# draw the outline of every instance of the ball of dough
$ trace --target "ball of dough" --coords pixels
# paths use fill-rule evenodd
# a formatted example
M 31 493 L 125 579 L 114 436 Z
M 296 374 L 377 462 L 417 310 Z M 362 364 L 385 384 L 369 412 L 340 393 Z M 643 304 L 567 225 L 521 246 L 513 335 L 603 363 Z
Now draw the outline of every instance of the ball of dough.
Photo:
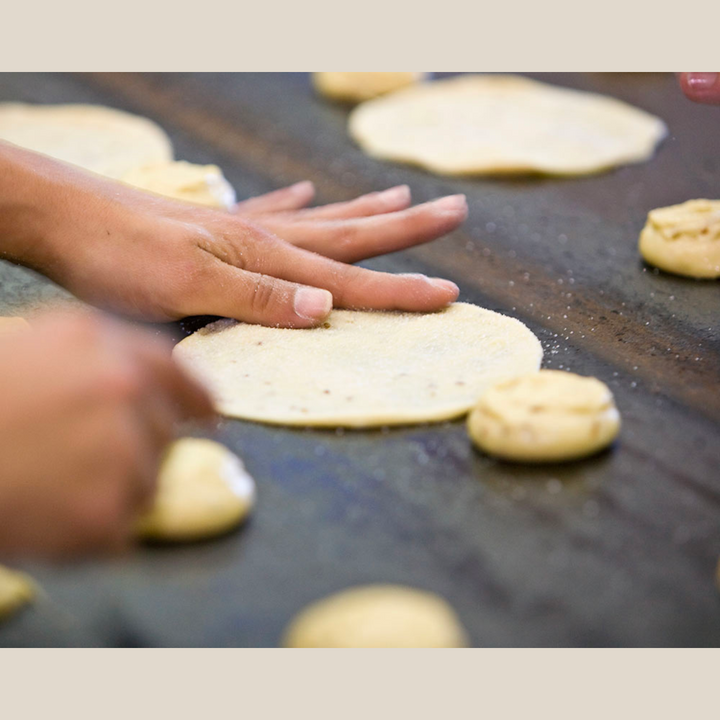
M 571 460 L 590 455 L 609 445 L 617 435 L 620 427 L 620 417 L 610 389 L 598 379 L 555 370 L 542 371 L 496 384 L 484 393 L 468 418 L 468 433 L 478 447 L 489 454 L 513 461 L 526 462 L 553 462 Z
M 170 448 L 160 470 L 157 491 L 153 507 L 138 520 L 137 532 L 141 537 L 170 541 L 188 541 L 220 535 L 239 525 L 246 517 L 255 503 L 255 485 L 239 458 L 221 444 L 205 439 L 186 438 L 176 441 Z
M 26 575 L 8 568 L 0 565 L 0 619 L 7 617 L 24 605 L 31 602 L 34 598 L 36 594 L 36 587 L 32 580 Z
M 720 200 L 697 199 L 680 204 L 653 210 L 648 214 L 647 222 L 640 235 L 639 248 L 644 259 L 649 263 L 667 272 L 697 278 L 720 278 Z
M 315 90 L 325 96 L 332 99 L 350 102 L 359 102 L 400 89 L 423 79 L 426 73 L 418 72 L 317 72 L 312 74 Z
M 122 177 L 123 182 L 148 191 L 171 198 L 214 208 L 231 209 L 237 201 L 234 189 L 225 178 L 220 168 L 214 165 L 203 166 L 181 161 L 166 163 L 147 165 L 131 170 Z
M 16 317 L 0 317 L 0 336 L 14 332 L 26 330 L 30 328 L 30 326 L 28 322 L 22 318 Z
M 298 614 L 287 629 L 284 640 L 285 647 L 298 648 L 453 648 L 467 646 L 467 637 L 454 611 L 445 600 L 434 594 L 402 586 L 378 585 L 353 588 L 330 596 L 311 605 Z

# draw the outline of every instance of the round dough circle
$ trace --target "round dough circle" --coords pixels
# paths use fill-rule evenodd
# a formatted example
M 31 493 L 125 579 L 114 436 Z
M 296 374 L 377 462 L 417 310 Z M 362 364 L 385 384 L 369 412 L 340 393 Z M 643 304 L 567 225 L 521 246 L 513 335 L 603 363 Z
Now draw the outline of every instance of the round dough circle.
M 89 105 L 33 105 L 21 103 L 0 103 L 0 138 L 18 145 L 118 180 L 131 169 L 148 164 L 168 162 L 173 159 L 173 150 L 168 135 L 157 125 L 148 119 L 106 107 Z
M 542 356 L 540 341 L 520 321 L 470 304 L 456 303 L 441 311 L 429 314 L 390 312 L 333 311 L 324 326 L 312 329 L 281 329 L 221 320 L 211 324 L 182 341 L 174 350 L 175 356 L 211 389 L 218 411 L 228 416 L 285 425 L 365 427 L 446 420 L 466 413 L 490 384 L 539 369 Z
M 456 614 L 446 601 L 434 594 L 402 586 L 378 585 L 353 588 L 330 596 L 311 605 L 295 617 L 286 631 L 283 646 L 291 648 L 455 648 L 468 646 L 467 637 Z
M 142 166 L 131 170 L 122 177 L 122 181 L 135 187 L 167 197 L 205 206 L 230 210 L 236 202 L 236 195 L 233 188 L 226 179 L 219 167 L 212 165 L 201 166 L 183 161 Z
M 186 541 L 207 538 L 222 534 L 237 526 L 246 518 L 255 501 L 255 485 L 239 458 L 221 444 L 205 439 L 185 438 L 175 442 L 170 448 L 159 473 L 157 493 L 152 508 L 138 520 L 136 531 L 141 537 L 169 541 Z
M 35 598 L 36 592 L 36 587 L 31 578 L 23 573 L 12 570 L 4 566 L 0 565 L 0 619 L 7 617 L 23 606 L 31 602 Z
M 648 214 L 647 222 L 640 235 L 639 248 L 644 259 L 649 263 L 667 272 L 697 278 L 720 278 L 720 200 L 699 199 L 672 206 L 655 209 Z
M 365 151 L 375 157 L 420 165 L 435 173 L 451 175 L 517 173 L 576 175 L 598 172 L 614 166 L 648 159 L 666 132 L 665 124 L 654 116 L 610 97 L 553 86 L 512 75 L 470 75 L 418 85 L 360 105 L 349 116 L 349 132 Z
M 314 72 L 312 76 L 313 84 L 317 92 L 332 99 L 350 102 L 361 102 L 402 88 L 420 81 L 427 74 L 420 72 Z
M 550 370 L 541 371 L 500 383 L 490 388 L 480 399 L 468 418 L 468 431 L 473 442 L 483 451 L 508 460 L 524 462 L 555 462 L 575 459 L 593 454 L 610 444 L 619 432 L 620 418 L 611 392 L 607 386 L 596 378 L 579 376 L 569 372 Z

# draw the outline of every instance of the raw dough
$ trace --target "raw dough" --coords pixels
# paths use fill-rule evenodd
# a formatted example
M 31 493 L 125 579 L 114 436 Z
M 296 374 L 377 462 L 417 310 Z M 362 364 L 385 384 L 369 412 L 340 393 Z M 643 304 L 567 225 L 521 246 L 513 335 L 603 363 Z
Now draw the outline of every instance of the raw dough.
M 688 201 L 682 204 L 652 210 L 648 215 L 647 222 L 640 235 L 639 248 L 644 259 L 649 263 L 671 273 L 698 278 L 720 278 L 720 200 L 697 199 Z
M 445 600 L 434 594 L 402 586 L 379 585 L 353 588 L 336 594 L 310 605 L 294 619 L 285 634 L 284 645 L 291 648 L 457 648 L 467 646 L 467 637 L 454 611 Z
M 174 350 L 175 356 L 203 380 L 213 393 L 219 413 L 235 417 L 285 425 L 366 427 L 442 420 L 461 416 L 469 410 L 487 387 L 500 380 L 538 370 L 542 356 L 541 344 L 531 331 L 517 320 L 469 304 L 456 303 L 444 310 L 430 314 L 387 312 L 333 311 L 323 327 L 300 330 L 273 328 L 221 320 L 211 324 L 182 341 Z
M 25 574 L 12 570 L 4 566 L 0 565 L 0 620 L 10 615 L 24 605 L 31 602 L 34 598 L 36 594 L 36 587 L 32 580 Z
M 212 537 L 227 532 L 244 520 L 254 504 L 255 496 L 255 485 L 239 458 L 219 443 L 204 439 L 186 438 L 175 442 L 171 447 L 160 471 L 157 492 L 153 508 L 138 521 L 137 532 L 141 537 L 174 541 L 187 541 Z
M 173 158 L 172 145 L 166 133 L 157 125 L 148 119 L 106 107 L 89 105 L 33 105 L 21 103 L 0 103 L 0 138 L 21 146 L 76 165 L 99 174 L 118 179 L 134 168 L 148 164 L 170 162 Z
M 666 127 L 660 119 L 613 98 L 553 86 L 512 75 L 472 75 L 418 85 L 362 104 L 349 117 L 349 132 L 366 152 L 380 158 L 417 164 L 437 173 L 451 175 L 513 173 L 537 173 L 567 175 L 594 173 L 622 164 L 646 160 L 652 156 L 655 146 L 666 135 Z
M 359 102 L 397 90 L 420 81 L 427 74 L 420 72 L 314 72 L 312 76 L 314 88 L 321 94 L 332 99 L 351 102 Z
M 468 418 L 469 435 L 478 447 L 489 454 L 519 462 L 553 462 L 570 460 L 593 454 L 611 443 L 619 432 L 620 418 L 611 392 L 605 384 L 595 378 L 578 376 L 574 373 L 552 370 L 541 371 L 497 384 L 484 393 Z
M 236 195 L 232 186 L 228 183 L 219 167 L 212 165 L 201 166 L 183 161 L 148 165 L 131 170 L 122 177 L 123 182 L 160 195 L 201 205 L 230 210 L 236 202 Z
M 29 329 L 31 327 L 25 319 L 18 317 L 0 317 L 0 336 Z

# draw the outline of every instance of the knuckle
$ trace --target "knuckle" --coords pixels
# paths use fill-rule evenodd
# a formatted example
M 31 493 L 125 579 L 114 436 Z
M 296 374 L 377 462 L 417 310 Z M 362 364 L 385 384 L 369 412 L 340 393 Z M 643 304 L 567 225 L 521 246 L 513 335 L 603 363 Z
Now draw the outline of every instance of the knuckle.
M 276 302 L 281 292 L 278 288 L 278 283 L 274 279 L 267 276 L 259 276 L 253 280 L 252 294 L 250 302 L 252 311 L 258 314 L 263 314 L 269 311 Z

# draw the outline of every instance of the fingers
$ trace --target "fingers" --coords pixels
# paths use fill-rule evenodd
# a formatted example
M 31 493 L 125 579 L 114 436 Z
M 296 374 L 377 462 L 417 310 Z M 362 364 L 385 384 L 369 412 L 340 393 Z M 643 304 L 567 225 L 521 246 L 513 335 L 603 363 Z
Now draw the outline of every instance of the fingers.
M 411 193 L 408 185 L 402 185 L 380 192 L 370 193 L 359 197 L 351 201 L 335 203 L 319 207 L 300 210 L 293 213 L 281 214 L 277 219 L 298 221 L 344 219 L 370 216 L 402 210 L 410 206 L 411 200 Z
M 312 182 L 306 181 L 259 196 L 242 201 L 236 204 L 233 212 L 243 215 L 254 215 L 284 211 L 296 210 L 307 206 L 313 199 L 315 192 Z
M 686 73 L 680 73 L 680 81 L 681 87 L 687 98 L 695 102 L 707 104 L 720 104 L 720 73 L 714 72 Z
M 290 243 L 334 259 L 349 263 L 406 248 L 433 240 L 457 228 L 467 217 L 467 204 L 463 194 L 447 197 L 406 210 L 368 217 L 326 221 L 300 220 L 284 221 L 279 218 L 261 218 L 262 225 Z
M 378 272 L 338 262 L 276 240 L 264 243 L 261 260 L 248 259 L 248 270 L 257 269 L 256 263 L 261 263 L 263 272 L 303 285 L 323 288 L 330 292 L 335 306 L 344 308 L 419 311 L 434 311 L 446 306 L 457 299 L 459 291 L 455 284 L 446 280 L 428 278 L 422 275 L 397 275 Z M 260 319 L 253 321 L 268 324 L 259 315 Z M 311 326 L 299 324 L 295 327 Z M 268 283 L 273 281 L 266 277 Z
M 192 298 L 188 300 L 185 311 L 188 315 L 197 314 L 215 314 L 247 322 L 280 327 L 303 328 L 314 327 L 323 321 L 332 309 L 333 297 L 327 290 L 303 286 L 277 277 L 239 269 L 216 258 L 206 274 L 206 280 L 200 287 L 196 287 Z M 265 258 L 259 264 L 266 265 Z

